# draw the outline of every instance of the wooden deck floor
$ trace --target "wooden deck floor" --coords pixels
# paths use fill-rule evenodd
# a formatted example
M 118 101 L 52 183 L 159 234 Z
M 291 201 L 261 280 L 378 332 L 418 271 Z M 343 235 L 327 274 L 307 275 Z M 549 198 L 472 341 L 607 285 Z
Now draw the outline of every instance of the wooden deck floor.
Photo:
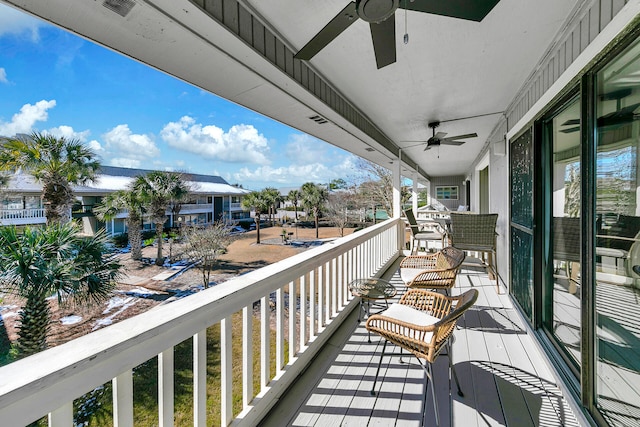
M 463 292 L 471 287 L 481 291 L 477 303 L 462 318 L 456 331 L 452 359 L 465 396 L 460 398 L 455 391 L 455 383 L 448 378 L 447 356 L 441 355 L 434 365 L 435 386 L 441 426 L 471 427 L 478 426 L 575 426 L 579 425 L 533 341 L 524 328 L 507 295 L 496 293 L 495 281 L 490 281 L 483 269 L 467 267 L 462 270 L 453 293 Z M 392 347 L 393 355 L 384 359 L 374 397 L 370 393 L 382 345 L 378 336 L 372 336 L 369 344 L 364 322 L 358 323 L 355 309 L 307 370 L 290 389 L 262 423 L 262 427 L 301 426 L 419 426 L 425 390 L 424 373 L 414 357 L 405 354 L 401 364 L 398 347 Z M 425 425 L 435 425 L 432 400 L 428 394 Z M 387 276 L 402 294 L 405 289 L 394 267 Z

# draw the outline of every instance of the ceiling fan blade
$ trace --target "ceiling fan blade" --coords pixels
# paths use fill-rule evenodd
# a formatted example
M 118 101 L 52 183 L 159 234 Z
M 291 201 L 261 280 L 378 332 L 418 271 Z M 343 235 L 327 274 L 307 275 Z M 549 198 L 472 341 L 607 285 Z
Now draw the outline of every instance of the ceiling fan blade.
M 443 139 L 447 134 L 448 133 L 442 132 L 437 132 L 431 139 Z
M 473 21 L 479 22 L 484 19 L 500 0 L 449 0 L 445 1 L 439 0 L 419 0 L 409 1 L 401 0 L 399 4 L 399 8 L 405 8 L 408 10 L 433 14 Z
M 613 112 L 597 118 L 597 126 L 601 128 L 615 126 L 624 125 L 632 122 L 637 119 L 637 118 L 634 112 L 640 105 L 640 103 L 636 103 L 620 109 L 620 110 Z
M 440 143 L 442 145 L 450 145 L 457 146 L 461 145 L 465 143 L 465 141 L 458 141 L 454 140 L 444 139 L 445 140 L 441 140 Z
M 570 119 L 561 124 L 561 126 L 574 125 L 576 125 L 580 124 L 580 119 Z
M 313 57 L 358 19 L 355 2 L 351 2 L 339 13 L 302 48 L 294 55 L 294 59 L 309 60 Z
M 473 138 L 478 136 L 477 133 L 469 133 L 471 134 L 467 134 L 449 137 L 448 138 L 444 138 L 444 140 L 451 141 L 456 140 L 469 138 Z
M 560 132 L 565 133 L 571 133 L 576 132 L 580 130 L 580 129 L 579 125 L 578 127 L 569 128 L 560 130 Z
M 370 23 L 370 28 L 376 60 L 377 68 L 379 69 L 396 62 L 395 26 L 395 15 L 394 15 L 379 23 Z

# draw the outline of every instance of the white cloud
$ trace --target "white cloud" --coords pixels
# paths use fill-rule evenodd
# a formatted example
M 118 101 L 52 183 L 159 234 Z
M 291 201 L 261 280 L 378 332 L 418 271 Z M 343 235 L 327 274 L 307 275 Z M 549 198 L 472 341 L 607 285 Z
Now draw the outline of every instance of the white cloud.
M 39 39 L 39 33 L 38 28 L 42 25 L 40 21 L 27 14 L 10 7 L 0 4 L 0 37 L 1 37 L 7 34 L 19 35 L 26 34 L 33 42 L 37 42 Z
M 209 158 L 229 162 L 242 162 L 260 164 L 268 164 L 269 145 L 266 138 L 250 125 L 241 124 L 232 126 L 227 133 L 221 128 L 211 125 L 204 126 L 188 116 L 184 116 L 177 122 L 169 122 L 160 133 L 161 137 L 171 146 L 181 150 L 193 153 Z
M 0 83 L 5 83 L 5 84 L 9 83 L 8 80 L 6 71 L 4 68 L 0 67 Z
M 87 143 L 87 146 L 91 149 L 96 153 L 100 154 L 104 152 L 104 149 L 100 143 L 96 140 L 92 140 Z
M 62 125 L 57 127 L 49 129 L 46 132 L 58 138 L 63 137 L 69 140 L 73 139 L 78 140 L 82 142 L 86 142 L 90 134 L 90 130 L 80 131 L 76 131 L 70 126 Z
M 48 110 L 56 106 L 56 100 L 45 101 L 47 100 L 40 100 L 35 105 L 29 104 L 23 105 L 19 113 L 13 114 L 11 121 L 6 123 L 0 121 L 0 135 L 12 137 L 19 133 L 31 133 L 36 122 L 40 121 L 45 122 L 48 118 Z
M 348 180 L 349 176 L 353 173 L 355 165 L 353 156 L 346 156 L 341 163 L 330 165 L 322 163 L 312 163 L 304 165 L 292 165 L 275 168 L 268 166 L 262 166 L 252 170 L 245 167 L 234 173 L 230 174 L 230 180 L 234 182 L 246 183 L 246 187 L 258 189 L 268 186 L 294 186 L 301 185 L 306 182 L 328 183 L 333 179 L 341 178 Z
M 132 133 L 127 124 L 120 124 L 115 127 L 103 135 L 104 143 L 104 147 L 107 156 L 112 156 L 111 162 L 138 162 L 159 156 L 160 152 L 153 139 L 149 135 Z
M 327 144 L 310 135 L 302 134 L 291 134 L 285 152 L 288 159 L 292 163 L 301 165 L 314 163 L 317 162 L 325 162 L 327 153 Z

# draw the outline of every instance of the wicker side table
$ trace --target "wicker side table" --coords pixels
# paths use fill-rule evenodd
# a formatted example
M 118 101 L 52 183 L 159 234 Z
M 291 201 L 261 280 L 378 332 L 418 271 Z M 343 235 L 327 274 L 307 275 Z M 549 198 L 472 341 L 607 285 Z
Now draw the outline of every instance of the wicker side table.
M 348 287 L 352 295 L 360 298 L 358 317 L 358 324 L 361 320 L 361 316 L 364 311 L 365 318 L 371 314 L 371 307 L 373 306 L 380 309 L 380 311 L 389 307 L 388 300 L 397 294 L 397 289 L 391 283 L 386 280 L 378 278 L 363 278 L 357 279 L 350 282 Z

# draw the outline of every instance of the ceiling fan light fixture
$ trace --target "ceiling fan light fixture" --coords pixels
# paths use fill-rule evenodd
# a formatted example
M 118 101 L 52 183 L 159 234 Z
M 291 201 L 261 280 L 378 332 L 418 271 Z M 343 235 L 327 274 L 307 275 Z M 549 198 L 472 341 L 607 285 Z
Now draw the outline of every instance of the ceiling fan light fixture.
M 356 5 L 356 10 L 359 17 L 365 21 L 371 23 L 378 23 L 384 21 L 393 15 L 399 4 L 399 0 L 359 0 Z

